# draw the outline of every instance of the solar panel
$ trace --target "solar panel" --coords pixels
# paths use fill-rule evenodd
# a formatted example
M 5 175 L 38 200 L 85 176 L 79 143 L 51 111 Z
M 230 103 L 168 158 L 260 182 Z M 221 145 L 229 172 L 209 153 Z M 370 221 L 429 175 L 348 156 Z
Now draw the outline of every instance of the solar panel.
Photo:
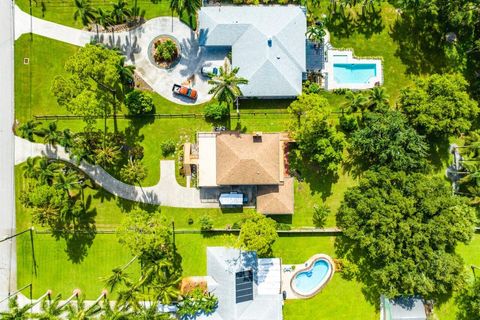
M 238 303 L 253 300 L 253 274 L 251 270 L 236 272 L 236 303 Z

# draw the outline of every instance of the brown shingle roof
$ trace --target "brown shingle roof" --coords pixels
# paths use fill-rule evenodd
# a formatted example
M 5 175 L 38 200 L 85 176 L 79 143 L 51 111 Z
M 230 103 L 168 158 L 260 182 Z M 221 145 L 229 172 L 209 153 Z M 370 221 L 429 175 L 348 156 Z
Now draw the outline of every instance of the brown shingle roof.
M 280 151 L 281 146 L 279 134 L 275 133 L 262 134 L 258 141 L 254 143 L 254 136 L 250 134 L 242 134 L 234 132 L 225 132 L 217 136 L 216 141 L 216 180 L 218 185 L 266 185 L 279 184 L 281 180 L 280 173 Z
M 292 177 L 285 177 L 283 185 L 273 186 L 259 186 L 257 193 L 257 211 L 264 214 L 293 214 L 294 210 L 294 183 Z

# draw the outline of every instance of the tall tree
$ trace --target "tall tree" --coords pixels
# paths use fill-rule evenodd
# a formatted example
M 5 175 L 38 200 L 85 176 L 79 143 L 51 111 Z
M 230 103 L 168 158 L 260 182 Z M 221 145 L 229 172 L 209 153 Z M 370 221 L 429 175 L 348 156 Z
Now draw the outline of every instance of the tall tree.
M 319 110 L 324 110 L 328 109 L 329 105 L 327 100 L 317 94 L 307 94 L 303 93 L 303 94 L 299 96 L 296 100 L 291 103 L 288 108 L 288 112 L 296 117 L 297 122 L 296 125 L 299 126 L 301 125 L 301 117 L 305 115 L 308 110 L 316 109 Z
M 433 75 L 426 78 L 420 77 L 415 78 L 413 86 L 405 88 L 401 92 L 399 103 L 401 110 L 405 113 L 411 124 L 421 132 L 430 136 L 443 136 L 451 134 L 457 134 L 465 132 L 471 128 L 473 119 L 478 115 L 479 111 L 477 103 L 471 99 L 467 91 L 468 84 L 464 78 L 458 74 L 446 74 L 442 75 Z
M 35 315 L 35 319 L 44 320 L 60 320 L 63 318 L 61 317 L 64 312 L 60 305 L 61 295 L 59 294 L 52 300 L 50 296 L 49 295 L 48 299 L 43 299 L 40 305 L 41 311 L 39 314 Z
M 346 101 L 344 104 L 342 109 L 344 108 L 346 109 L 348 113 L 361 112 L 362 116 L 367 107 L 368 107 L 368 101 L 366 97 L 360 92 L 354 92 L 350 90 L 345 94 Z
M 28 303 L 21 307 L 19 305 L 16 296 L 9 299 L 8 300 L 8 306 L 9 310 L 8 311 L 0 312 L 0 318 L 3 320 L 17 320 L 28 319 L 30 316 L 30 309 L 32 305 L 33 304 L 28 304 Z
M 92 7 L 90 1 L 88 0 L 74 0 L 75 10 L 73 18 L 76 22 L 79 18 L 81 21 L 83 26 L 88 26 L 91 22 L 95 21 L 96 14 L 96 10 Z
M 19 127 L 20 135 L 23 138 L 33 142 L 34 140 L 34 135 L 36 135 L 41 134 L 40 130 L 36 128 L 42 123 L 33 120 L 29 120 L 24 124 Z
M 47 127 L 42 130 L 43 139 L 45 144 L 49 144 L 55 147 L 60 140 L 62 134 L 58 131 L 56 122 L 49 122 L 47 126 Z
M 211 78 L 208 82 L 212 87 L 209 92 L 211 94 L 220 102 L 226 102 L 230 107 L 234 102 L 239 96 L 243 95 L 238 85 L 244 84 L 248 84 L 248 80 L 237 76 L 239 69 L 238 67 L 232 69 L 229 60 L 225 59 L 223 67 L 219 67 L 219 74 Z
M 480 320 L 480 280 L 474 279 L 472 283 L 462 289 L 459 294 L 456 302 L 458 307 L 457 320 Z
M 372 111 L 384 111 L 389 109 L 389 96 L 386 92 L 385 88 L 383 87 L 374 87 L 368 92 L 367 97 L 368 105 L 368 109 Z
M 476 218 L 475 210 L 467 204 L 467 199 L 453 195 L 450 187 L 442 178 L 423 175 L 418 173 L 408 174 L 382 169 L 365 173 L 358 186 L 348 189 L 337 215 L 337 224 L 343 231 L 343 237 L 337 241 L 337 248 L 341 256 L 356 265 L 359 271 L 356 276 L 364 283 L 367 291 L 376 296 L 383 294 L 390 298 L 408 295 L 420 295 L 426 299 L 436 299 L 449 294 L 463 283 L 464 265 L 462 259 L 455 251 L 457 244 L 469 242 L 473 234 L 473 228 Z
M 147 170 L 145 166 L 138 160 L 135 160 L 129 159 L 127 164 L 123 167 L 122 167 L 120 171 L 120 175 L 123 181 L 130 184 L 139 183 L 146 178 L 147 174 Z
M 259 257 L 270 257 L 273 253 L 272 247 L 278 237 L 276 229 L 276 221 L 261 214 L 255 214 L 250 217 L 248 217 L 241 227 L 238 241 L 241 248 L 248 250 L 256 251 Z
M 116 24 L 121 24 L 125 22 L 127 18 L 131 17 L 131 11 L 128 7 L 128 2 L 124 0 L 117 0 L 117 2 L 116 3 L 112 3 L 113 8 L 111 12 L 112 19 L 113 19 Z
M 392 111 L 381 114 L 377 113 L 366 113 L 364 117 L 364 124 L 362 128 L 354 132 L 351 138 L 351 143 L 349 149 L 350 153 L 357 163 L 365 165 L 369 167 L 373 166 L 377 167 L 385 166 L 396 171 L 416 171 L 425 169 L 427 165 L 427 159 L 429 147 L 424 137 L 419 135 L 408 123 L 406 117 L 398 111 Z

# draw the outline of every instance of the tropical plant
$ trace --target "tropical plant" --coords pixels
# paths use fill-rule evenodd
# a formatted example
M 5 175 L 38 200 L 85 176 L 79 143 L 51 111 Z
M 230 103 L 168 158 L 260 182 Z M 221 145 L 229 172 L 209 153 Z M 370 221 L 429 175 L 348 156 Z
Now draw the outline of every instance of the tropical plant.
M 114 165 L 118 163 L 118 162 L 121 158 L 121 152 L 119 147 L 105 144 L 105 145 L 98 148 L 94 150 L 96 163 L 100 165 L 100 166 L 107 167 L 107 168 Z
M 38 177 L 37 162 L 39 158 L 40 157 L 28 157 L 23 168 L 23 177 L 26 178 L 36 179 L 37 175 Z
M 76 22 L 79 18 L 81 21 L 83 26 L 88 26 L 91 22 L 95 21 L 96 15 L 96 11 L 91 5 L 90 0 L 74 0 L 75 10 L 73 18 Z
M 125 65 L 125 57 L 122 57 L 119 62 L 118 67 L 118 72 L 120 79 L 120 83 L 125 86 L 130 87 L 134 86 L 134 76 L 135 66 L 133 65 Z
M 57 130 L 57 123 L 55 122 L 49 122 L 47 128 L 41 130 L 42 132 L 44 143 L 47 144 L 54 146 L 59 142 L 61 137 L 61 133 Z
M 30 316 L 30 311 L 32 304 L 28 304 L 28 303 L 21 307 L 19 306 L 16 295 L 15 297 L 8 298 L 8 306 L 9 310 L 8 311 L 0 312 L 0 318 L 3 320 L 17 320 L 28 319 Z
M 104 320 L 128 320 L 133 319 L 133 311 L 125 310 L 119 307 L 118 303 L 115 303 L 113 307 L 111 302 L 106 296 L 100 304 L 102 309 L 101 314 L 99 319 Z
M 74 143 L 74 139 L 73 135 L 70 130 L 71 129 L 64 129 L 62 133 L 60 135 L 58 142 L 61 146 L 63 146 L 66 152 L 69 152 L 71 148 L 72 148 Z
M 363 116 L 364 111 L 367 109 L 368 105 L 368 101 L 366 97 L 361 93 L 356 93 L 350 90 L 345 94 L 346 101 L 343 106 L 342 109 L 343 111 L 344 107 L 347 111 L 347 113 L 350 113 L 361 112 L 362 116 Z
M 182 15 L 185 11 L 189 18 L 189 23 L 191 28 L 195 29 L 195 26 L 193 24 L 193 19 L 195 16 L 197 11 L 201 8 L 202 4 L 202 0 L 170 0 L 170 7 L 172 11 L 173 12 L 177 12 L 178 16 L 182 16 Z
M 456 301 L 458 307 L 457 320 L 480 320 L 480 280 L 474 279 L 472 283 L 462 289 L 457 297 Z
M 166 61 L 169 62 L 173 60 L 178 56 L 178 52 L 177 47 L 174 41 L 170 39 L 165 39 L 167 40 L 162 40 L 158 41 L 155 45 L 156 50 L 155 51 L 155 58 L 158 62 L 162 62 Z
M 131 10 L 126 6 L 128 6 L 128 2 L 124 0 L 117 0 L 117 2 L 116 3 L 112 3 L 113 8 L 111 12 L 111 14 L 113 21 L 117 24 L 121 24 L 125 22 L 127 18 L 131 17 Z
M 373 88 L 367 93 L 367 97 L 368 109 L 372 111 L 384 111 L 389 109 L 389 96 L 386 92 L 386 91 L 384 87 L 377 87 L 377 86 Z
M 211 293 L 198 287 L 183 296 L 183 300 L 179 303 L 179 307 L 178 314 L 181 318 L 185 318 L 194 317 L 200 314 L 208 316 L 213 313 L 216 309 L 218 305 L 218 298 Z
M 238 67 L 232 69 L 229 60 L 225 58 L 223 67 L 219 68 L 219 75 L 212 75 L 212 78 L 208 82 L 212 87 L 209 92 L 209 93 L 214 95 L 212 96 L 220 102 L 218 103 L 226 102 L 228 106 L 231 106 L 238 97 L 242 95 L 239 85 L 248 84 L 248 80 L 237 76 L 239 69 Z
M 23 138 L 33 142 L 34 140 L 34 135 L 42 134 L 41 133 L 41 132 L 37 127 L 42 123 L 37 121 L 31 120 L 29 120 L 24 124 L 19 127 L 20 135 Z
M 73 192 L 79 190 L 81 190 L 82 186 L 81 182 L 79 181 L 80 179 L 77 173 L 73 171 L 68 171 L 65 173 L 58 173 L 55 179 L 55 187 L 64 191 L 71 197 L 73 196 Z
M 166 157 L 174 153 L 176 149 L 176 142 L 170 139 L 169 140 L 163 141 L 160 145 L 161 150 L 162 152 L 162 156 L 165 157 Z
M 121 168 L 120 173 L 122 180 L 126 182 L 131 184 L 135 183 L 139 183 L 146 178 L 147 174 L 147 170 L 145 166 L 140 161 L 136 160 L 129 159 L 127 164 Z
M 101 8 L 99 8 L 98 7 L 95 21 L 97 25 L 101 25 L 104 29 L 104 30 L 108 30 L 108 29 L 112 24 L 113 22 L 111 17 L 112 15 L 110 11 L 105 10 Z
M 40 306 L 41 312 L 37 314 L 36 313 L 34 317 L 35 319 L 44 320 L 60 320 L 63 318 L 61 317 L 64 312 L 63 308 L 62 310 L 60 303 L 61 297 L 60 293 L 52 300 L 49 294 L 48 299 L 43 299 L 41 302 Z
M 139 115 L 151 113 L 154 111 L 154 105 L 152 97 L 149 93 L 138 90 L 133 90 L 127 94 L 125 100 L 125 104 L 131 115 Z
M 324 38 L 326 34 L 323 24 L 324 23 L 319 22 L 319 23 L 309 26 L 307 29 L 306 35 L 308 39 L 316 44 L 321 43 L 322 43 Z
M 46 157 L 40 157 L 37 163 L 37 167 L 38 173 L 37 177 L 40 183 L 44 184 L 48 184 L 51 185 L 54 179 L 58 174 L 61 167 L 61 166 L 58 162 L 52 161 Z
M 69 320 L 87 320 L 94 319 L 101 313 L 102 309 L 100 305 L 100 302 L 104 297 L 106 293 L 102 293 L 100 297 L 89 306 L 86 305 L 84 296 L 78 295 L 76 300 L 74 302 L 70 302 L 66 307 L 66 313 Z
M 329 207 L 323 203 L 319 205 L 315 204 L 313 207 L 313 218 L 312 216 L 314 226 L 318 228 L 322 228 L 325 227 L 326 221 L 331 211 Z

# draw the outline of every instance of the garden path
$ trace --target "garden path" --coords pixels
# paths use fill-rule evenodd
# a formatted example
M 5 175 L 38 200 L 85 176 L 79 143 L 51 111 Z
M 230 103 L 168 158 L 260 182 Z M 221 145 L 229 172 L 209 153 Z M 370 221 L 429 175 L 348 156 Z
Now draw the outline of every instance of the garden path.
M 63 147 L 59 146 L 55 148 L 50 145 L 38 143 L 34 143 L 16 136 L 15 139 L 15 164 L 19 164 L 25 161 L 28 157 L 45 156 L 52 159 L 56 159 L 68 162 L 76 166 L 90 177 L 99 185 L 112 194 L 125 199 L 138 202 L 174 207 L 191 208 L 218 208 L 218 203 L 207 203 L 201 202 L 199 189 L 195 188 L 187 188 L 179 185 L 176 179 L 175 170 L 175 160 L 164 160 L 160 161 L 160 180 L 156 185 L 148 187 L 135 186 L 126 184 L 113 177 L 101 167 L 84 161 L 78 164 L 72 160 Z
M 99 33 L 82 30 L 69 27 L 34 17 L 23 11 L 15 5 L 15 40 L 23 34 L 33 33 L 46 37 L 79 46 L 83 46 L 97 39 L 109 47 L 117 47 L 126 57 L 126 63 L 135 65 L 137 71 L 153 90 L 169 100 L 179 104 L 189 105 L 203 103 L 209 101 L 212 97 L 208 92 L 210 88 L 206 77 L 202 76 L 200 70 L 203 65 L 220 65 L 228 52 L 220 50 L 207 50 L 199 45 L 196 33 L 177 18 L 167 17 L 158 17 L 147 21 L 139 27 L 127 31 L 112 33 Z M 152 63 L 148 56 L 149 47 L 152 40 L 159 35 L 170 35 L 177 39 L 181 46 L 181 60 L 172 68 L 167 70 L 159 68 Z M 174 83 L 187 84 L 198 91 L 198 99 L 194 102 L 188 99 L 173 95 L 171 90 Z

